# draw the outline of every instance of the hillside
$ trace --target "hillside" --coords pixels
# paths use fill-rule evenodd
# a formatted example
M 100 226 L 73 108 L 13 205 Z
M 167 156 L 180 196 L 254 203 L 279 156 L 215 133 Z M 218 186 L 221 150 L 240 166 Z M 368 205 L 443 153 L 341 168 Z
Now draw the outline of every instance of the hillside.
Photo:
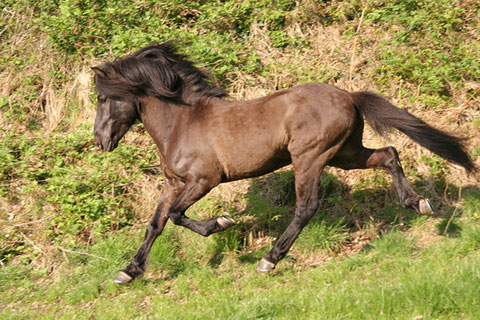
M 378 92 L 397 105 L 436 127 L 469 139 L 466 143 L 476 164 L 480 167 L 480 5 L 478 1 L 386 1 L 382 0 L 344 1 L 285 0 L 207 1 L 120 1 L 79 0 L 59 1 L 5 0 L 0 15 L 0 254 L 2 278 L 0 288 L 11 294 L 0 301 L 5 308 L 0 314 L 34 314 L 37 305 L 43 316 L 67 317 L 91 306 L 97 313 L 107 310 L 98 297 L 132 310 L 179 312 L 176 303 L 189 305 L 189 316 L 204 318 L 194 311 L 230 294 L 237 307 L 212 309 L 212 317 L 251 318 L 277 318 L 282 305 L 288 305 L 289 318 L 305 313 L 306 319 L 327 311 L 325 318 L 357 318 L 369 303 L 375 305 L 370 315 L 399 318 L 475 318 L 479 310 L 466 302 L 480 298 L 478 275 L 480 239 L 480 179 L 428 152 L 398 132 L 391 132 L 388 140 L 375 135 L 369 127 L 363 135 L 368 147 L 396 146 L 407 177 L 418 193 L 432 200 L 436 210 L 435 216 L 420 216 L 401 207 L 389 175 L 381 170 L 350 171 L 328 168 L 322 178 L 320 208 L 274 276 L 262 278 L 254 273 L 254 266 L 289 222 L 295 205 L 294 176 L 288 167 L 264 177 L 220 185 L 188 211 L 189 216 L 203 218 L 225 213 L 239 222 L 232 230 L 205 239 L 169 224 L 165 234 L 157 241 L 146 278 L 126 288 L 116 288 L 108 282 L 130 260 L 141 240 L 161 190 L 162 180 L 156 148 L 141 124 L 135 125 L 112 154 L 99 152 L 93 142 L 96 97 L 91 66 L 128 54 L 150 43 L 174 40 L 175 46 L 209 74 L 213 83 L 228 90 L 230 99 L 251 99 L 305 82 L 325 82 L 350 91 L 368 90 Z M 414 307 L 408 281 L 422 283 L 425 294 L 441 307 Z M 311 302 L 312 290 L 301 285 L 312 282 L 312 277 L 343 292 L 329 301 L 327 288 L 318 291 L 327 296 Z M 365 294 L 350 315 L 343 313 L 340 301 L 356 294 Z M 285 302 L 289 285 L 300 288 L 295 297 L 303 302 L 305 310 Z M 271 286 L 279 304 L 267 304 L 266 288 Z M 377 305 L 380 294 L 386 293 L 391 298 L 389 307 Z M 405 288 L 399 302 L 393 304 L 394 288 Z M 389 288 L 378 283 L 389 278 L 389 271 L 396 273 Z M 134 292 L 132 301 L 118 298 L 130 289 Z M 438 273 L 423 274 L 421 270 L 439 265 Z M 408 267 L 421 274 L 406 281 Z M 450 273 L 453 279 L 449 286 L 438 285 Z M 328 310 L 319 308 L 320 302 L 336 305 Z M 59 301 L 68 306 L 67 311 L 54 307 Z M 153 296 L 162 296 L 162 304 L 152 303 Z M 215 286 L 226 295 L 221 297 L 210 288 Z M 242 293 L 229 290 L 229 286 L 242 288 Z M 462 291 L 463 301 L 453 298 Z M 273 308 L 261 309 L 262 302 Z M 195 295 L 203 292 L 205 300 Z

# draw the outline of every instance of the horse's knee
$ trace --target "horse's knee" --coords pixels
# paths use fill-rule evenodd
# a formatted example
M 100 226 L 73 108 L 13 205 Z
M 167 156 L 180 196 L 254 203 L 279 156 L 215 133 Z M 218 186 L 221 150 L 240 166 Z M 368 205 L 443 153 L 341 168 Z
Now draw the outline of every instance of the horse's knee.
M 173 211 L 169 211 L 168 216 L 171 221 L 176 225 L 180 225 L 182 221 L 182 213 Z

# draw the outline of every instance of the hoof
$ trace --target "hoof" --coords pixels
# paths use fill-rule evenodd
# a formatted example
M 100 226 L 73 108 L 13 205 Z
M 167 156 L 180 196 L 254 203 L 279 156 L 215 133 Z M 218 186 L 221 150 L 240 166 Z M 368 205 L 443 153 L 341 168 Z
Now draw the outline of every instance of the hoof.
M 128 274 L 123 271 L 120 271 L 116 277 L 114 278 L 113 282 L 117 283 L 118 284 L 129 283 L 132 279 L 132 277 L 128 275 Z
M 217 218 L 217 224 L 225 230 L 226 229 L 236 224 L 236 222 L 231 218 L 223 216 Z
M 262 272 L 269 272 L 275 269 L 275 264 L 274 264 L 266 259 L 264 258 L 263 257 L 257 266 L 256 270 Z
M 432 215 L 434 212 L 433 206 L 432 205 L 428 199 L 421 199 L 419 202 L 419 210 L 421 214 Z

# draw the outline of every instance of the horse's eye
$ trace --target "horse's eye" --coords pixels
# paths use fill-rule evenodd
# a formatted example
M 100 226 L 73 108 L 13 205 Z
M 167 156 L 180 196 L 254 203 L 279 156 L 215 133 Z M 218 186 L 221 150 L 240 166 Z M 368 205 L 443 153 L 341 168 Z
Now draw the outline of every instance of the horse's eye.
M 105 103 L 107 99 L 105 96 L 99 96 L 97 97 L 98 101 L 98 102 L 103 103 Z

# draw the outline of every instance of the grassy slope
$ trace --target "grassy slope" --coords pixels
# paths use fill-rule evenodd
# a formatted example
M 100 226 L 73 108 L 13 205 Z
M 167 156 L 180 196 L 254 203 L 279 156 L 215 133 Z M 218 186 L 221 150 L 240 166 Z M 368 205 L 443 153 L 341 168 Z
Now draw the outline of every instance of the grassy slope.
M 273 276 L 256 274 L 255 265 L 289 221 L 294 207 L 293 173 L 283 170 L 262 178 L 220 186 L 193 208 L 188 215 L 200 218 L 226 213 L 235 217 L 239 224 L 227 232 L 205 239 L 188 231 L 169 226 L 155 246 L 146 278 L 126 287 L 115 286 L 109 279 L 130 260 L 139 244 L 159 191 L 161 177 L 152 165 L 159 163 L 150 141 L 140 125 L 132 130 L 113 154 L 101 154 L 92 146 L 91 132 L 94 115 L 94 97 L 89 66 L 156 40 L 177 39 L 183 51 L 212 70 L 212 76 L 237 99 L 252 98 L 303 82 L 324 81 L 349 90 L 373 89 L 437 126 L 470 136 L 469 146 L 477 164 L 480 156 L 479 42 L 479 4 L 475 1 L 403 1 L 394 4 L 388 1 L 315 2 L 305 1 L 295 8 L 292 1 L 278 1 L 273 11 L 267 1 L 229 1 L 224 5 L 191 1 L 142 2 L 138 9 L 125 4 L 108 8 L 96 1 L 72 1 L 60 11 L 47 1 L 31 3 L 27 1 L 7 1 L 7 9 L 0 13 L 1 62 L 0 139 L 0 254 L 2 265 L 0 278 L 2 317 L 50 317 L 144 318 L 301 318 L 400 319 L 478 318 L 479 281 L 480 199 L 479 181 L 396 134 L 389 143 L 365 132 L 367 146 L 394 145 L 399 151 L 408 177 L 418 192 L 433 200 L 437 208 L 436 217 L 420 217 L 400 207 L 387 173 L 376 171 L 345 172 L 329 168 L 322 180 L 320 209 Z M 83 12 L 75 9 L 87 2 Z
M 4 268 L 1 282 L 4 288 L 2 317 L 8 318 L 13 315 L 26 318 L 59 317 L 99 318 L 220 319 L 254 319 L 261 318 L 290 319 L 294 318 L 313 319 L 411 319 L 419 315 L 426 319 L 476 319 L 480 313 L 478 302 L 480 281 L 478 275 L 480 264 L 478 230 L 474 241 L 463 236 L 456 239 L 442 239 L 425 249 L 417 249 L 414 239 L 405 240 L 404 234 L 395 231 L 372 242 L 370 249 L 347 258 L 334 259 L 320 267 L 305 269 L 291 262 L 281 264 L 273 275 L 263 275 L 254 271 L 257 262 L 227 253 L 219 267 L 195 259 L 187 252 L 177 255 L 172 250 L 172 243 L 164 239 L 173 235 L 170 229 L 153 251 L 150 271 L 145 278 L 127 286 L 118 286 L 109 281 L 121 265 L 117 262 L 126 256 L 124 248 L 129 248 L 126 253 L 134 253 L 131 239 L 123 235 L 117 236 L 94 247 L 88 252 L 113 260 L 111 262 L 92 257 L 70 256 L 70 263 L 64 264 L 53 279 L 24 268 Z M 203 246 L 197 249 L 209 250 Z

